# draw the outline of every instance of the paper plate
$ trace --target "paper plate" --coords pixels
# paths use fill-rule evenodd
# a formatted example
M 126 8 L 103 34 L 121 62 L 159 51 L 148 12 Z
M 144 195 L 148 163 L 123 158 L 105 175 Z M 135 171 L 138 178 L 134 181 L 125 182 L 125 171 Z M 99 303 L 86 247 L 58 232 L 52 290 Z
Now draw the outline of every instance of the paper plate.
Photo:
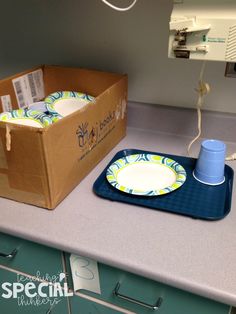
M 169 193 L 181 187 L 186 180 L 186 172 L 184 168 L 174 160 L 159 155 L 145 154 L 138 154 L 134 155 L 130 155 L 119 159 L 112 164 L 107 170 L 106 177 L 109 183 L 114 187 L 119 190 L 130 194 L 148 196 L 155 196 Z
M 42 112 L 34 110 L 28 109 L 21 109 L 17 110 L 13 110 L 8 112 L 1 113 L 0 116 L 0 121 L 2 121 L 17 124 L 24 125 L 41 128 L 46 127 L 60 119 L 60 116 L 56 116 L 48 115 Z
M 87 103 L 92 102 L 95 98 L 89 95 L 80 92 L 66 91 L 60 91 L 49 95 L 45 100 L 46 107 L 48 111 L 52 114 L 58 114 L 64 117 L 84 107 Z

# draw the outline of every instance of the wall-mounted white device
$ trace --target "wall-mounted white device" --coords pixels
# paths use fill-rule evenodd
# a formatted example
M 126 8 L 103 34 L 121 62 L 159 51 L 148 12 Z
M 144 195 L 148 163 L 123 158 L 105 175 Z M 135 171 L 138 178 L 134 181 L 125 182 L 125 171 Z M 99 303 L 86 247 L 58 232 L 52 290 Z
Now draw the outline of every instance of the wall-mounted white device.
M 169 57 L 174 58 L 185 58 L 199 60 L 210 60 L 232 62 L 236 62 L 236 0 L 173 0 L 174 4 L 170 22 L 169 51 Z

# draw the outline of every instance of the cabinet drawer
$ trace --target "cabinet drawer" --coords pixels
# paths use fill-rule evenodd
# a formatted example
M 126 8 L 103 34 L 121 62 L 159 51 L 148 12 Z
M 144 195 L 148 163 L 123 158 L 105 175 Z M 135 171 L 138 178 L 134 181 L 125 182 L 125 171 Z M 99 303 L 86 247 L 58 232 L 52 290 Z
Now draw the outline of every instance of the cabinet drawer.
M 47 298 L 49 297 L 42 298 L 37 295 L 32 298 L 26 296 L 25 292 L 22 292 L 17 295 L 17 298 L 12 298 L 14 297 L 8 298 L 4 297 L 3 294 L 5 295 L 8 293 L 2 285 L 2 284 L 6 282 L 11 284 L 17 282 L 17 274 L 13 273 L 6 270 L 0 269 L 0 313 L 3 314 L 69 314 L 69 309 L 68 300 L 66 297 L 62 297 L 52 298 L 54 297 Z M 30 293 L 38 292 L 37 288 L 39 283 L 35 281 L 32 282 L 36 285 L 36 289 L 31 290 Z M 49 296 L 48 290 L 44 288 L 43 292 Z M 13 292 L 13 288 L 8 286 L 8 290 L 9 288 Z
M 147 279 L 103 264 L 99 264 L 99 270 L 101 290 L 101 295 L 82 290 L 80 292 L 103 300 L 139 314 L 143 314 L 155 312 L 154 306 L 159 307 L 157 312 L 161 314 L 228 314 L 229 310 L 229 306 L 183 291 L 158 282 Z M 72 288 L 72 282 L 69 264 L 69 256 L 67 256 L 67 270 L 70 275 L 69 278 L 70 279 L 69 284 Z M 120 286 L 117 292 L 118 296 L 113 293 L 117 285 L 118 282 Z
M 15 237 L 6 234 L 0 233 L 0 264 L 16 270 L 22 272 L 35 276 L 37 276 L 48 281 L 58 281 L 58 275 L 63 272 L 62 253 L 58 250 L 54 249 L 28 241 Z M 4 257 L 3 255 L 9 255 Z
M 121 312 L 105 306 L 94 302 L 90 300 L 82 298 L 78 296 L 74 295 L 70 300 L 71 314 L 121 314 L 125 313 L 123 311 Z

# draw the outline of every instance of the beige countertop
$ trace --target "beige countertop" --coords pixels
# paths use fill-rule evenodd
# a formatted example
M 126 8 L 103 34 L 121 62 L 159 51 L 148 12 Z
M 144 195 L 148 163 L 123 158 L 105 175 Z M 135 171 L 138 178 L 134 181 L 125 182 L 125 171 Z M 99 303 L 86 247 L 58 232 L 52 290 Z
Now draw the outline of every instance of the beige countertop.
M 7 233 L 70 252 L 90 257 L 99 261 L 188 291 L 232 305 L 236 306 L 236 217 L 235 186 L 231 211 L 227 217 L 218 221 L 204 221 L 164 212 L 105 200 L 96 196 L 92 190 L 92 185 L 107 164 L 117 151 L 127 148 L 134 148 L 180 155 L 186 155 L 186 148 L 190 136 L 175 135 L 149 129 L 142 129 L 130 127 L 124 140 L 101 162 L 54 211 L 50 211 L 0 198 L 0 230 Z M 236 143 L 228 143 L 229 149 L 236 151 Z M 230 164 L 236 171 L 236 162 Z

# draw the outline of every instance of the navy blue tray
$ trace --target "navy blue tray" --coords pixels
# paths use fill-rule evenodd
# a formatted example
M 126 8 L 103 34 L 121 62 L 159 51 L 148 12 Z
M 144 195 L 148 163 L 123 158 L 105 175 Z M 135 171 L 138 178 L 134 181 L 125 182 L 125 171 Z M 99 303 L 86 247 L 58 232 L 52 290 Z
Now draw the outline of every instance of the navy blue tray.
M 94 192 L 99 196 L 110 200 L 147 207 L 153 209 L 166 211 L 187 216 L 194 218 L 209 220 L 218 220 L 223 218 L 230 212 L 232 193 L 234 172 L 232 168 L 226 165 L 225 168 L 225 181 L 223 184 L 216 186 L 209 186 L 201 183 L 194 179 L 192 175 L 196 163 L 196 159 L 185 157 L 154 152 L 150 152 L 133 149 L 127 149 L 118 152 L 94 183 L 93 188 Z M 148 197 L 132 195 L 122 192 L 111 186 L 106 179 L 106 172 L 111 163 L 112 163 L 118 159 L 133 154 L 140 154 L 143 153 L 148 153 L 161 155 L 173 159 L 182 165 L 185 169 L 187 173 L 187 179 L 183 186 L 176 190 L 170 193 L 165 195 Z

